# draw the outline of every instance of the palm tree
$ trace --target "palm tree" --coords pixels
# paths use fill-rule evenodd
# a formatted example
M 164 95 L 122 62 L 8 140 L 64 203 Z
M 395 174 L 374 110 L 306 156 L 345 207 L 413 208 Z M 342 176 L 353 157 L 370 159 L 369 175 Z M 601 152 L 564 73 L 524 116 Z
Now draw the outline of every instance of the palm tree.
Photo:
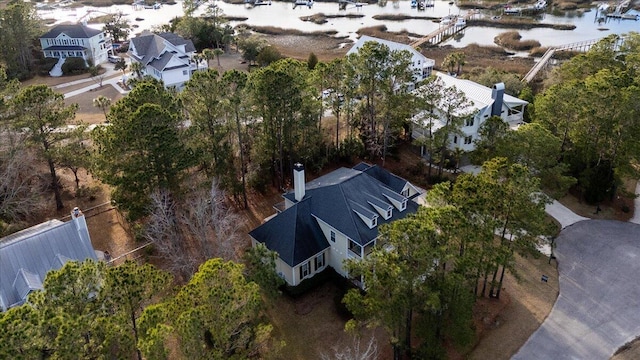
M 465 59 L 466 59 L 466 55 L 462 52 L 458 52 L 453 54 L 454 59 L 457 65 L 457 75 L 460 75 L 462 67 L 466 64 Z
M 215 56 L 217 60 L 218 66 L 219 67 L 221 66 L 220 61 L 220 55 L 224 54 L 224 51 L 222 49 L 218 48 L 217 48 L 213 50 Z
M 130 70 L 135 74 L 138 79 L 142 78 L 142 73 L 144 69 L 142 63 L 135 61 L 133 61 L 130 66 Z
M 444 59 L 442 65 L 442 66 L 446 68 L 449 74 L 452 74 L 456 64 L 455 54 L 448 54 Z
M 123 71 L 123 77 L 126 73 L 126 71 L 128 66 L 124 58 L 120 58 L 116 63 L 114 67 L 114 70 L 119 70 Z
M 209 61 L 215 57 L 215 53 L 214 50 L 208 48 L 202 50 L 202 55 L 207 62 L 207 67 L 209 67 L 210 66 Z
M 109 122 L 108 121 L 107 114 L 107 109 L 110 108 L 112 101 L 111 99 L 106 97 L 106 96 L 101 95 L 93 99 L 93 106 L 99 108 L 103 111 L 105 117 L 105 121 Z
M 204 58 L 204 56 L 200 54 L 195 54 L 192 56 L 192 60 L 195 62 L 196 66 L 196 71 L 200 70 L 199 69 L 199 65 L 200 63 Z
M 453 159 L 455 163 L 454 168 L 454 174 L 458 174 L 457 173 L 460 167 L 460 163 L 465 153 L 466 152 L 462 149 L 458 147 L 457 147 L 453 150 L 452 155 Z

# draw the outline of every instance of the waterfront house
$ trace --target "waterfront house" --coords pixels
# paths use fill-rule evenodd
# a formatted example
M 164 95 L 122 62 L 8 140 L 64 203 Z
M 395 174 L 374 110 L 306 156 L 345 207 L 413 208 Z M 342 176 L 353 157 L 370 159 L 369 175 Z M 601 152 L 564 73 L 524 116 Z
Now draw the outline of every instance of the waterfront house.
M 106 32 L 94 29 L 81 24 L 74 24 L 70 25 L 57 25 L 40 37 L 40 42 L 44 57 L 60 59 L 56 67 L 60 68 L 65 59 L 71 57 L 76 57 L 83 58 L 87 63 L 91 62 L 95 65 L 103 63 L 107 61 L 109 54 L 112 54 L 112 41 L 110 36 Z M 54 71 L 53 76 L 59 76 L 63 74 L 58 69 L 58 74 Z
M 175 87 L 180 90 L 191 77 L 194 72 L 198 70 L 206 69 L 207 65 L 205 61 L 195 62 L 194 57 L 196 52 L 193 42 L 172 33 L 164 33 L 158 34 L 148 33 L 145 33 L 130 40 L 129 54 L 132 63 L 137 62 L 142 65 L 142 74 L 150 76 L 163 82 L 166 87 Z
M 422 194 L 420 190 L 405 180 L 375 165 L 361 163 L 353 168 L 341 168 L 305 184 L 304 167 L 300 164 L 294 165 L 294 190 L 284 194 L 284 202 L 279 205 L 277 214 L 267 219 L 265 223 L 250 232 L 253 244 L 262 243 L 271 250 L 277 252 L 276 271 L 289 285 L 294 286 L 329 267 L 333 268 L 340 275 L 349 278 L 349 274 L 344 267 L 344 260 L 349 259 L 360 259 L 368 255 L 376 244 L 378 236 L 378 226 L 403 218 L 417 211 L 418 205 L 415 199 Z M 362 285 L 360 279 L 351 279 L 358 285 Z
M 23 304 L 30 292 L 42 289 L 46 274 L 51 270 L 59 269 L 68 261 L 83 261 L 87 259 L 97 260 L 96 253 L 93 249 L 84 215 L 76 208 L 72 211 L 70 221 L 62 222 L 58 220 L 51 220 L 0 239 L 0 311 L 5 311 L 9 308 Z
M 415 84 L 430 76 L 433 70 L 435 64 L 434 60 L 428 58 L 409 45 L 404 44 L 364 35 L 363 34 L 347 53 L 347 55 L 358 52 L 361 47 L 367 42 L 372 41 L 387 46 L 392 51 L 401 51 L 405 50 L 411 53 L 412 57 L 411 58 Z
M 465 122 L 460 130 L 460 134 L 450 135 L 450 149 L 460 148 L 465 151 L 473 151 L 475 147 L 474 140 L 478 139 L 478 132 L 483 123 L 491 116 L 499 116 L 512 129 L 524 123 L 524 110 L 528 102 L 509 95 L 505 93 L 503 83 L 495 84 L 490 88 L 469 80 L 461 79 L 439 72 L 434 73 L 444 83 L 445 87 L 455 87 L 458 91 L 462 92 L 471 103 L 470 107 L 466 109 L 458 109 L 459 113 L 470 113 L 471 115 Z M 418 114 L 413 119 L 412 139 L 419 140 L 429 135 L 429 131 L 420 125 L 423 114 Z M 444 125 L 444 120 L 435 119 L 431 131 L 435 132 Z M 438 109 L 433 112 L 438 114 Z M 421 151 L 424 155 L 424 147 Z

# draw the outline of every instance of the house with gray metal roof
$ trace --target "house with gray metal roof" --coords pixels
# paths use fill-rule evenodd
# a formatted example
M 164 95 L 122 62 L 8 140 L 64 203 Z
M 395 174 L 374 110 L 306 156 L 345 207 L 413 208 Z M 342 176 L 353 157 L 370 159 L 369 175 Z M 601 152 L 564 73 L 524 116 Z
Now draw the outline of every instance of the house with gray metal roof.
M 49 271 L 59 269 L 68 261 L 83 261 L 87 259 L 98 260 L 91 243 L 86 222 L 83 214 L 75 208 L 68 223 L 57 220 L 51 220 L 21 231 L 0 239 L 0 311 L 5 311 L 9 308 L 23 304 L 31 291 L 42 289 L 45 276 Z
M 132 62 L 137 62 L 142 65 L 143 73 L 163 82 L 166 87 L 174 87 L 181 89 L 195 71 L 206 69 L 207 65 L 205 61 L 196 62 L 193 58 L 196 52 L 193 42 L 178 35 L 171 33 L 164 33 L 158 34 L 148 33 L 145 33 L 132 39 L 130 43 L 129 52 L 130 58 Z
M 449 149 L 459 148 L 465 151 L 472 151 L 476 148 L 474 141 L 478 138 L 480 129 L 486 120 L 492 116 L 498 116 L 512 129 L 524 123 L 524 111 L 528 102 L 507 94 L 503 83 L 499 83 L 490 88 L 467 79 L 462 79 L 440 72 L 433 73 L 445 88 L 453 88 L 462 93 L 471 104 L 466 108 L 454 110 L 458 115 L 468 114 L 459 133 L 450 135 Z M 434 109 L 435 118 L 425 112 L 418 114 L 412 119 L 413 125 L 412 136 L 413 140 L 421 140 L 445 126 L 444 105 L 438 109 Z M 420 88 L 414 91 L 420 92 Z M 431 127 L 429 131 L 427 124 Z
M 69 25 L 57 25 L 52 28 L 46 33 L 40 37 L 40 44 L 45 57 L 60 59 L 59 64 L 61 66 L 65 59 L 71 57 L 79 57 L 92 62 L 96 65 L 107 61 L 109 54 L 113 54 L 112 42 L 111 38 L 106 32 L 88 27 L 82 24 L 71 24 Z
M 362 163 L 352 168 L 341 168 L 305 184 L 304 175 L 304 167 L 300 164 L 294 165 L 294 190 L 284 194 L 284 209 L 249 233 L 253 244 L 262 243 L 271 250 L 277 252 L 279 256 L 276 262 L 276 271 L 289 285 L 296 286 L 304 279 L 312 277 L 329 266 L 344 277 L 350 277 L 343 265 L 346 259 L 361 259 L 369 254 L 376 243 L 378 236 L 378 226 L 403 218 L 417 211 L 418 204 L 412 200 L 420 194 L 420 190 L 405 180 L 375 165 Z

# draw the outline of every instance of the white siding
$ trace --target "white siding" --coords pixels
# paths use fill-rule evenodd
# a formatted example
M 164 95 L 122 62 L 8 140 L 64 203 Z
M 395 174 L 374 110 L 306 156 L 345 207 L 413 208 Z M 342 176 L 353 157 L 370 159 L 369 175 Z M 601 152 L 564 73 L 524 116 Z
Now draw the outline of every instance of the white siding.
M 330 245 L 330 254 L 326 260 L 329 266 L 330 266 L 339 274 L 347 278 L 348 274 L 344 267 L 344 260 L 348 258 L 348 240 L 347 236 L 339 232 L 329 225 L 320 219 L 316 218 L 321 229 Z M 336 241 L 332 243 L 330 236 L 331 231 L 335 231 L 335 237 Z
M 276 273 L 283 278 L 289 284 L 294 284 L 294 269 L 292 268 L 287 264 L 279 258 L 277 258 L 276 261 Z
M 189 80 L 190 76 L 188 67 L 181 68 L 170 70 L 166 70 L 162 72 L 162 79 L 166 87 L 175 86 L 179 88 L 183 84 Z M 182 73 L 186 70 L 186 74 Z

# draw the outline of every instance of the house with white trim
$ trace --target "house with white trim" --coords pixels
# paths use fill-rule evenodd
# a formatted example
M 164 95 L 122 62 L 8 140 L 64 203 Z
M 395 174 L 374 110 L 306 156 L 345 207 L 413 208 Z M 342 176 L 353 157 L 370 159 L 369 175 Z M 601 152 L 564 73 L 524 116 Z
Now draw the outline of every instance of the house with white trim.
M 130 40 L 129 55 L 132 63 L 137 62 L 142 64 L 142 71 L 143 75 L 147 75 L 163 82 L 166 87 L 175 87 L 180 90 L 190 78 L 195 71 L 208 68 L 206 62 L 202 61 L 197 63 L 193 58 L 196 52 L 193 42 L 191 40 L 185 39 L 174 33 L 164 33 L 158 34 L 148 33 L 144 33 Z
M 42 290 L 45 277 L 49 271 L 60 269 L 67 261 L 99 260 L 92 245 L 84 215 L 75 207 L 71 214 L 71 220 L 67 222 L 51 220 L 10 235 L 0 239 L 0 312 L 6 311 L 10 308 L 23 304 L 31 292 L 37 290 Z
M 346 259 L 361 259 L 367 256 L 376 244 L 378 237 L 378 226 L 403 218 L 417 211 L 419 204 L 414 200 L 422 194 L 420 190 L 407 181 L 375 165 L 361 163 L 352 168 L 341 168 L 305 184 L 304 167 L 300 164 L 294 165 L 294 190 L 284 194 L 284 206 L 276 215 L 269 218 L 261 225 L 250 232 L 253 246 L 262 243 L 269 249 L 278 253 L 276 264 L 276 272 L 285 280 L 288 285 L 295 286 L 330 267 L 346 278 L 350 277 L 344 266 Z M 351 279 L 357 284 L 362 286 L 361 279 Z
M 359 50 L 365 43 L 370 41 L 385 45 L 392 51 L 401 51 L 405 50 L 411 53 L 412 68 L 414 77 L 415 84 L 425 79 L 430 76 L 435 65 L 435 61 L 426 57 L 414 48 L 409 45 L 364 35 L 363 34 L 347 53 L 347 55 L 358 52 Z
M 40 42 L 44 57 L 64 59 L 70 57 L 79 57 L 91 62 L 95 65 L 107 62 L 109 54 L 113 54 L 112 41 L 108 33 L 103 31 L 94 29 L 81 24 L 72 24 L 70 25 L 57 25 L 40 37 Z
M 453 87 L 464 94 L 471 104 L 468 108 L 456 110 L 462 114 L 471 114 L 462 127 L 460 134 L 450 136 L 450 149 L 460 148 L 465 151 L 472 151 L 476 148 L 474 142 L 478 137 L 480 128 L 485 121 L 492 116 L 499 116 L 511 128 L 515 128 L 524 123 L 524 111 L 528 102 L 505 93 L 504 83 L 499 83 L 490 88 L 472 81 L 451 76 L 441 72 L 433 73 L 442 81 L 447 88 Z M 424 114 L 417 114 L 413 119 L 412 139 L 418 140 L 429 136 L 429 131 L 422 126 L 420 119 L 425 118 Z M 445 122 L 442 118 L 433 121 L 431 129 L 432 133 L 444 126 Z M 439 114 L 438 108 L 433 113 Z M 424 156 L 424 146 L 421 150 Z

